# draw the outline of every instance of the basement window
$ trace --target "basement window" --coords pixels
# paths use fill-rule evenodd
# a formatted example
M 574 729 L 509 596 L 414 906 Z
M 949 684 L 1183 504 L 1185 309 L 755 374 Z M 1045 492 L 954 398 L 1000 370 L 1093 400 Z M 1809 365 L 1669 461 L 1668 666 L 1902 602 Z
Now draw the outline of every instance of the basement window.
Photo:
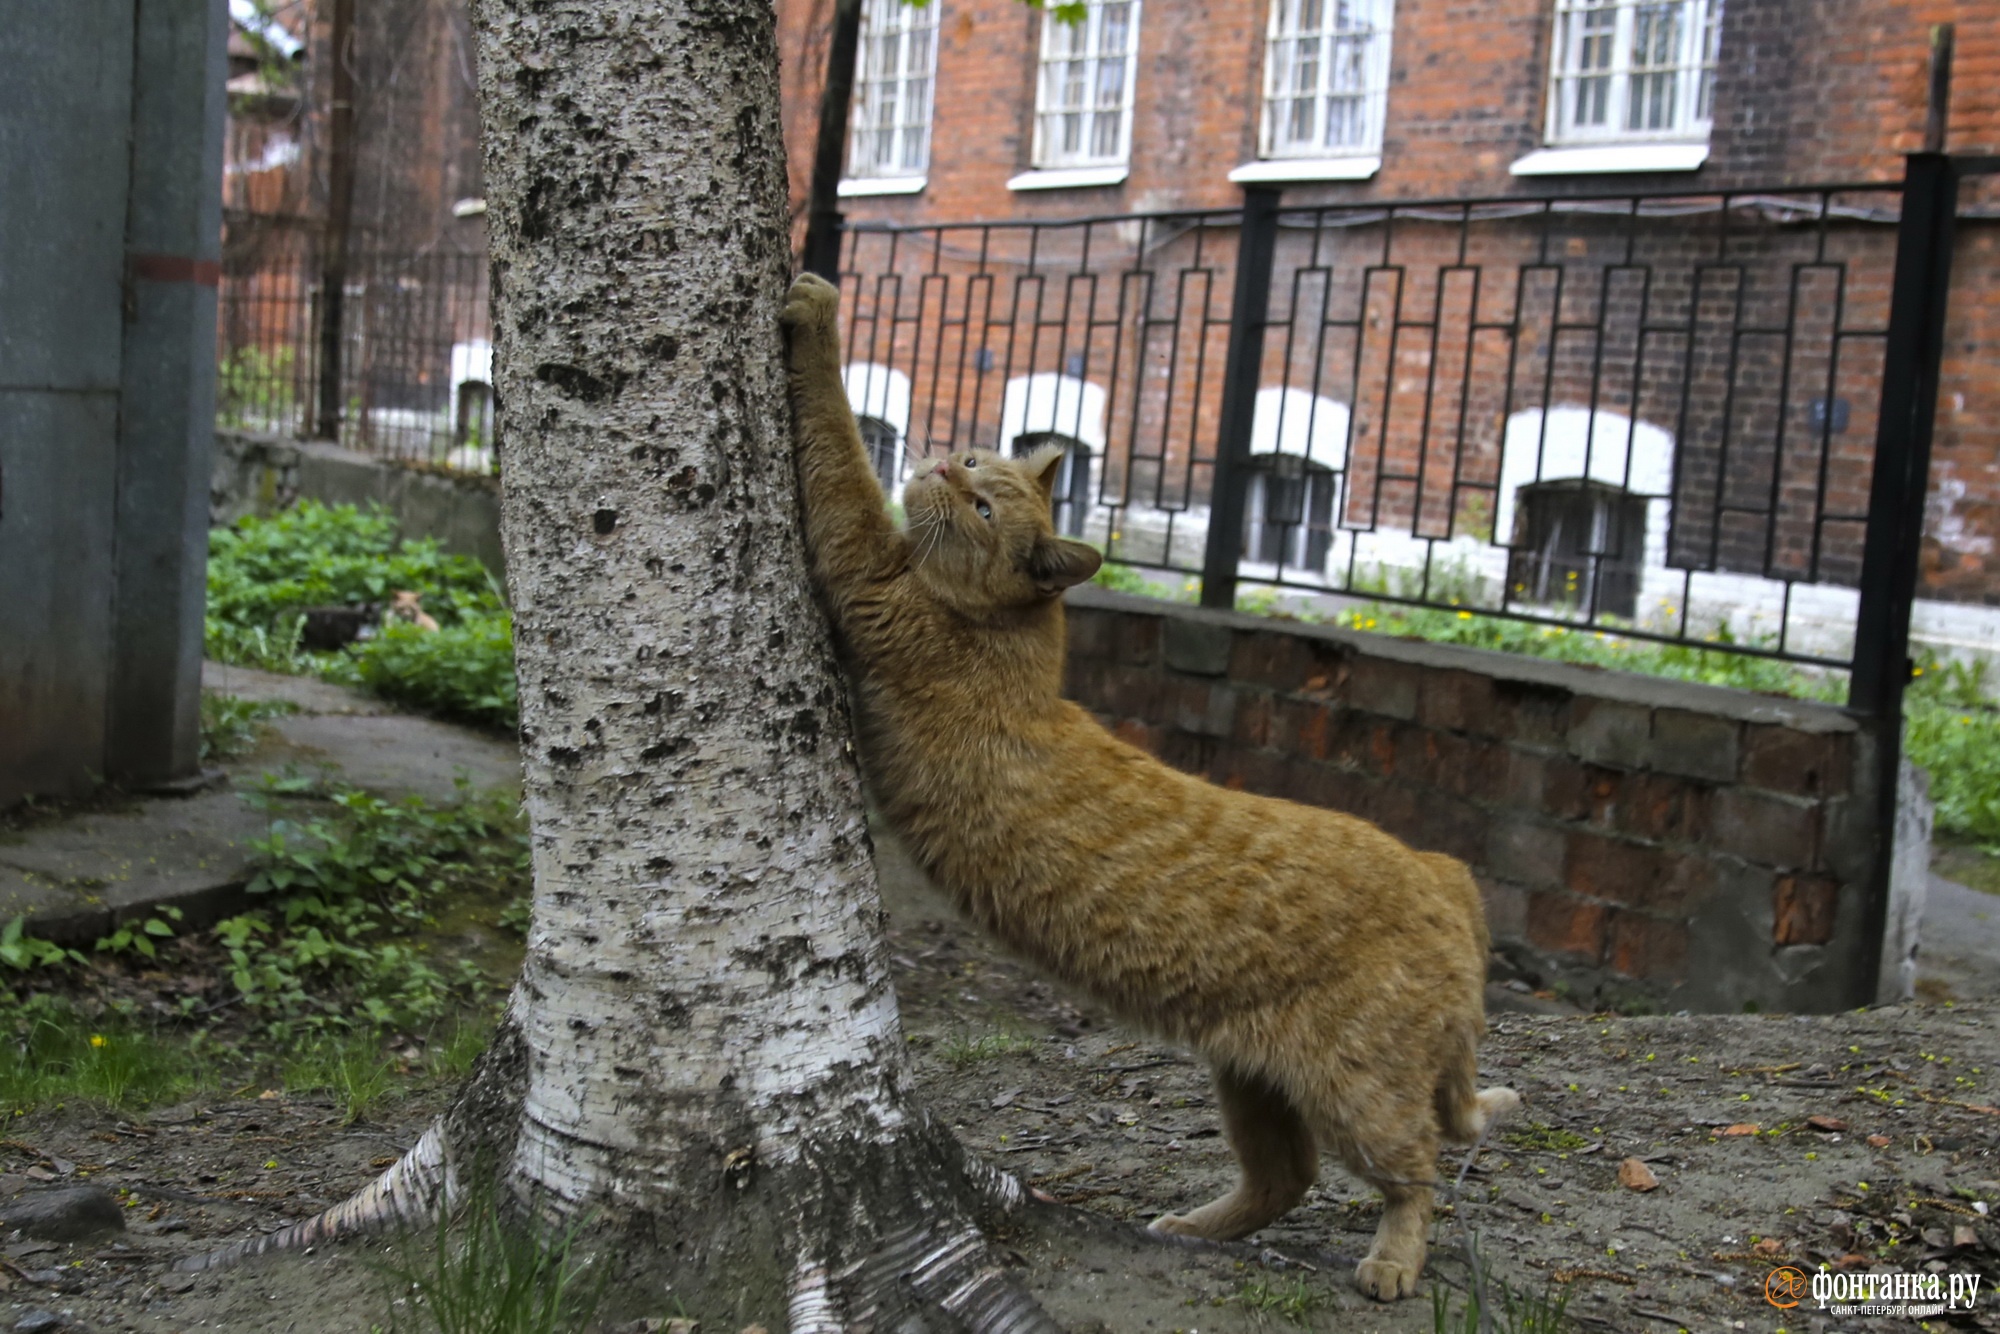
M 1294 455 L 1259 455 L 1249 461 L 1244 516 L 1243 555 L 1246 560 L 1323 574 L 1331 551 L 1338 475 L 1326 467 Z
M 1544 482 L 1520 487 L 1508 579 L 1513 601 L 1564 606 L 1590 614 L 1609 614 L 1632 619 L 1636 615 L 1646 522 L 1646 498 L 1614 486 L 1579 479 Z
M 856 420 L 872 468 L 885 493 L 893 497 L 897 486 L 901 482 L 903 450 L 900 436 L 893 426 L 876 417 L 861 414 Z

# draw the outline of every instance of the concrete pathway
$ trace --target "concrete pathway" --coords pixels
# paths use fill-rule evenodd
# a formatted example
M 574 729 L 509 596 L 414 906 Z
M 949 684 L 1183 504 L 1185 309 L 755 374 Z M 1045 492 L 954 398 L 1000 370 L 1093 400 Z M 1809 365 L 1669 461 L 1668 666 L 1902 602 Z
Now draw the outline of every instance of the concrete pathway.
M 0 923 L 25 915 L 31 933 L 67 944 L 88 945 L 119 922 L 164 903 L 179 906 L 189 926 L 204 925 L 239 909 L 251 862 L 246 843 L 266 831 L 266 818 L 241 799 L 263 774 L 293 768 L 309 773 L 322 770 L 349 783 L 388 793 L 416 792 L 436 801 L 451 800 L 461 772 L 477 790 L 520 788 L 517 748 L 504 738 L 395 711 L 378 699 L 319 681 L 206 663 L 204 688 L 252 699 L 292 701 L 300 712 L 271 719 L 258 748 L 226 763 L 219 783 L 182 796 L 118 797 L 41 817 L 18 814 L 0 832 Z
M 1928 885 L 1924 916 L 1919 934 L 1918 971 L 1919 996 L 1926 999 L 2000 997 L 2000 896 L 1981 892 L 1932 872 Z

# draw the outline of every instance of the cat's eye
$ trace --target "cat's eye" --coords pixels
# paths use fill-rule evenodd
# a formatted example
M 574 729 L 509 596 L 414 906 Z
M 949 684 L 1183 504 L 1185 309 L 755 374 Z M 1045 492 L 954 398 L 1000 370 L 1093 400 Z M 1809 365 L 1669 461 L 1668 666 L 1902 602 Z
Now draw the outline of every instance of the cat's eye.
M 978 514 L 984 519 L 990 520 L 992 516 L 992 509 L 989 503 L 982 498 L 974 501 L 974 507 Z
M 964 466 L 968 468 L 975 468 L 978 462 L 975 456 L 968 455 L 965 460 Z

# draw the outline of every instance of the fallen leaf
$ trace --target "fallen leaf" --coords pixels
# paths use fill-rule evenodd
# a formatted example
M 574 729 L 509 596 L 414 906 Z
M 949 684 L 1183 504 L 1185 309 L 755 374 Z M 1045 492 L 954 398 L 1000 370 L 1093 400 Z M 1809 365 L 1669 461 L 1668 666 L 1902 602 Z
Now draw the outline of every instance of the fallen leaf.
M 1721 1134 L 1725 1136 L 1747 1136 L 1759 1134 L 1762 1127 L 1755 1123 L 1737 1123 L 1729 1126 L 1722 1130 Z
M 1830 1115 L 1814 1115 L 1807 1118 L 1806 1123 L 1812 1129 L 1829 1133 L 1837 1133 L 1846 1131 L 1849 1127 L 1844 1120 Z
M 1857 1253 L 1849 1253 L 1840 1257 L 1836 1263 L 1838 1267 L 1843 1269 L 1868 1265 L 1872 1262 L 1868 1256 Z
M 1961 1249 L 1977 1247 L 1980 1243 L 1976 1230 L 1971 1225 L 1961 1224 L 1954 1228 L 1952 1240 L 1953 1247 Z
M 1881 1148 L 1889 1146 L 1892 1142 L 1891 1138 L 1885 1135 L 1876 1134 L 1867 1136 L 1867 1142 L 1871 1147 Z
M 1753 1244 L 1752 1250 L 1760 1255 L 1769 1256 L 1779 1256 L 1783 1251 L 1783 1245 L 1775 1238 L 1767 1237 Z
M 1629 1190 L 1641 1193 L 1652 1191 L 1659 1186 L 1658 1176 L 1642 1161 L 1635 1157 L 1628 1157 L 1620 1163 L 1618 1171 L 1618 1182 Z
M 37 1165 L 29 1168 L 22 1174 L 30 1179 L 43 1182 L 51 1181 L 56 1179 L 56 1174 L 46 1168 Z

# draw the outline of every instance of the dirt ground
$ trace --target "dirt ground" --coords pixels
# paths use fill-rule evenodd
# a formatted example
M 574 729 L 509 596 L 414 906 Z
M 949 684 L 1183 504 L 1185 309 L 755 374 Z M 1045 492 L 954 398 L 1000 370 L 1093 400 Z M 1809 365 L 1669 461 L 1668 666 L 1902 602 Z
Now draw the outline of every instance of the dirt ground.
M 1572 1329 L 1619 1331 L 1919 1329 L 1916 1320 L 1841 1318 L 1768 1304 L 1764 1284 L 1774 1266 L 1923 1269 L 2000 1278 L 2000 1214 L 1999 1157 L 2000 1008 L 1987 1000 L 1901 1007 L 1837 1016 L 1619 1017 L 1497 1012 L 1497 1005 L 1552 1006 L 1497 988 L 1485 1079 L 1520 1090 L 1526 1108 L 1465 1173 L 1463 1192 L 1438 1224 L 1429 1282 L 1463 1287 L 1465 1234 L 1477 1232 L 1488 1268 L 1521 1289 L 1566 1284 Z M 1149 1240 L 1142 1222 L 1221 1192 L 1232 1172 L 1203 1070 L 1179 1052 L 1122 1030 L 995 951 L 886 847 L 881 858 L 899 988 L 925 1097 L 973 1150 L 1014 1171 L 1059 1203 L 1035 1208 L 1002 1243 L 1053 1315 L 1072 1331 L 1433 1331 L 1430 1298 L 1377 1307 L 1350 1287 L 1380 1206 L 1331 1162 L 1306 1204 L 1247 1244 L 1202 1248 Z M 435 1110 L 438 1093 L 397 1103 L 373 1121 L 342 1127 L 331 1104 L 250 1091 L 131 1119 L 63 1108 L 16 1118 L 0 1145 L 0 1199 L 52 1180 L 88 1178 L 136 1198 L 123 1239 L 68 1247 L 0 1238 L 0 1329 L 41 1308 L 94 1331 L 363 1331 L 386 1322 L 388 1298 L 363 1246 L 341 1246 L 192 1277 L 172 1274 L 172 1260 L 307 1214 L 346 1195 L 407 1146 Z M 1920 1327 L 2000 1329 L 2000 1298 L 1981 1288 L 1978 1311 Z M 1642 1194 L 1619 1184 L 1619 1164 L 1641 1158 L 1659 1184 Z

